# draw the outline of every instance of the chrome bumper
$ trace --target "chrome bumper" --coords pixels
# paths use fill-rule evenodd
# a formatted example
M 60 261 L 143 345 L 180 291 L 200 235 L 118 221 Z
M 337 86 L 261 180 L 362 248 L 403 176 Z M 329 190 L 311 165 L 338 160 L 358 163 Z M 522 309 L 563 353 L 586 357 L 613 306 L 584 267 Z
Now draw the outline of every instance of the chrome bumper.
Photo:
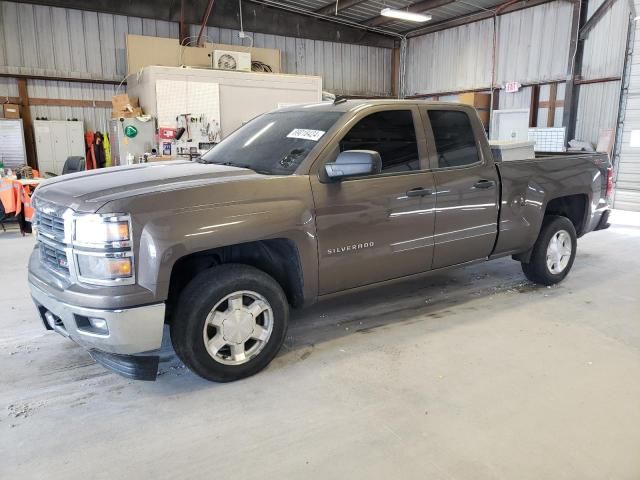
M 163 303 L 124 309 L 112 310 L 103 310 L 80 307 L 64 303 L 49 295 L 44 292 L 30 282 L 29 286 L 34 300 L 46 327 L 70 338 L 80 345 L 89 350 L 98 350 L 111 353 L 129 355 L 157 350 L 161 347 L 163 332 L 165 312 L 165 304 Z M 89 318 L 105 320 L 108 329 L 108 333 L 98 333 L 90 328 L 87 324 Z

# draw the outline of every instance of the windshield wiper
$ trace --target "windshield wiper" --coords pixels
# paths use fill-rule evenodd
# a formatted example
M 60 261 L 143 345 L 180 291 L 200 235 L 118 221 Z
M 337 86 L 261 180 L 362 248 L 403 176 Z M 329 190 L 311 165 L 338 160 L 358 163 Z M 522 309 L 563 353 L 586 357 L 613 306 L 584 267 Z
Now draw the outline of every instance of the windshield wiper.
M 271 174 L 271 172 L 267 170 L 262 169 L 258 169 L 248 164 L 237 163 L 233 162 L 228 162 L 205 161 L 202 163 L 213 164 L 228 166 L 235 166 L 233 167 L 248 169 L 260 174 Z

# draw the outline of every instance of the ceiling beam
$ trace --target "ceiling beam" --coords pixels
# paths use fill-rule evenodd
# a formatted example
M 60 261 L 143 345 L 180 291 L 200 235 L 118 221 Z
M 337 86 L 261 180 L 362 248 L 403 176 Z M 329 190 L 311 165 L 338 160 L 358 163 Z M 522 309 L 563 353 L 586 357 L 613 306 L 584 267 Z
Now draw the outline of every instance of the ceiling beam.
M 427 12 L 427 11 L 454 3 L 455 0 L 423 0 L 409 6 L 406 10 L 413 13 L 418 13 Z M 394 21 L 397 21 L 397 19 L 379 15 L 364 22 L 365 25 L 372 26 L 377 26 Z
M 335 2 L 331 2 L 330 4 L 326 6 L 316 10 L 315 13 L 323 15 L 332 15 L 336 14 L 336 11 L 339 12 L 347 9 L 362 3 L 367 0 L 336 0 Z
M 488 19 L 494 17 L 494 10 L 484 10 L 464 16 L 454 18 L 423 27 L 421 27 L 404 32 L 408 38 L 436 32 Z M 548 3 L 555 0 L 521 0 L 506 7 L 498 13 L 499 16 Z

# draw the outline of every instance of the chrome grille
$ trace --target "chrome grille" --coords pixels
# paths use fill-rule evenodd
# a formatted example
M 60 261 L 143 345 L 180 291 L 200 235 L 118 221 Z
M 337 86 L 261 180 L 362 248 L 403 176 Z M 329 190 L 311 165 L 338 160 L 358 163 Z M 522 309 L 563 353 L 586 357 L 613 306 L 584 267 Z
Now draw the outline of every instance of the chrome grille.
M 65 222 L 63 217 L 64 207 L 59 207 L 55 205 L 43 202 L 36 201 L 35 205 L 36 215 L 36 227 L 38 235 L 38 243 L 41 263 L 45 266 L 63 275 L 68 276 L 70 272 L 67 255 L 65 249 Z
M 50 244 L 39 241 L 40 258 L 42 263 L 46 266 L 66 275 L 69 275 L 69 268 L 67 256 L 65 250 L 60 246 Z
M 60 242 L 64 241 L 64 219 L 52 213 L 46 213 L 42 210 L 38 209 L 36 211 L 37 226 L 38 232 L 46 237 L 54 239 Z

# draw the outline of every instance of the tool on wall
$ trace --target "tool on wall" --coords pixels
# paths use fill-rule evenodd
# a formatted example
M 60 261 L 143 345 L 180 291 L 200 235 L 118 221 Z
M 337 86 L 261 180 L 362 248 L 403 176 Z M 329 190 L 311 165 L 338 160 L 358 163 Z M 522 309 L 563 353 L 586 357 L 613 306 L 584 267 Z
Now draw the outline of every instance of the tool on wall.
M 187 114 L 180 114 L 176 119 L 178 126 L 176 134 L 176 140 L 181 140 L 185 132 L 187 136 L 183 141 L 190 142 L 192 141 L 190 124 L 192 121 L 191 114 L 189 113 Z

